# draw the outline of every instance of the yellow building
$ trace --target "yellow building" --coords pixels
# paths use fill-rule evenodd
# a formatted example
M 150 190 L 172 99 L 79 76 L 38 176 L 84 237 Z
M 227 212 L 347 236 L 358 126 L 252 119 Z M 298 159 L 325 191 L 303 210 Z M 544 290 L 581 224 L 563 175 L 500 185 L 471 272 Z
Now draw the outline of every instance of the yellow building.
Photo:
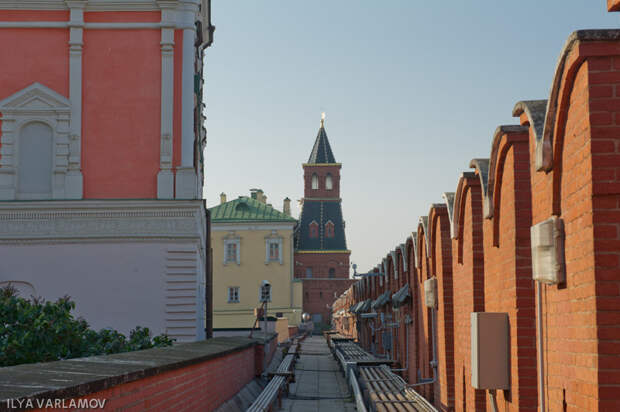
M 280 212 L 265 202 L 266 198 L 261 190 L 252 190 L 250 197 L 242 196 L 227 202 L 226 196 L 222 193 L 220 205 L 211 208 L 211 232 L 213 255 L 213 325 L 214 331 L 225 329 L 230 330 L 252 328 L 255 320 L 254 309 L 260 307 L 262 299 L 267 300 L 268 317 L 280 314 L 288 319 L 289 325 L 297 325 L 301 322 L 302 298 L 302 283 L 293 277 L 293 239 L 296 220 L 290 216 L 290 199 L 284 199 L 284 212 Z M 263 286 L 269 283 L 270 289 Z

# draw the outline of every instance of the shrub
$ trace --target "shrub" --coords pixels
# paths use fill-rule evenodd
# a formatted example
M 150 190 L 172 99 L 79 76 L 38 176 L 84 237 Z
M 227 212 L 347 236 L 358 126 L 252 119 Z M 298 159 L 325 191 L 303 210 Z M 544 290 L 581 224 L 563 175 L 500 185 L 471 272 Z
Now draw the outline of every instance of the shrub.
M 149 329 L 138 326 L 130 332 L 129 339 L 114 329 L 103 329 L 98 332 L 90 329 L 88 323 L 82 318 L 75 319 L 71 313 L 76 304 L 67 296 L 60 298 L 55 302 L 46 302 L 41 298 L 25 299 L 17 296 L 14 288 L 9 286 L 0 289 L 0 366 L 8 366 L 27 363 L 42 362 L 103 354 L 110 354 L 172 345 L 174 340 L 165 335 L 156 336 L 151 340 Z

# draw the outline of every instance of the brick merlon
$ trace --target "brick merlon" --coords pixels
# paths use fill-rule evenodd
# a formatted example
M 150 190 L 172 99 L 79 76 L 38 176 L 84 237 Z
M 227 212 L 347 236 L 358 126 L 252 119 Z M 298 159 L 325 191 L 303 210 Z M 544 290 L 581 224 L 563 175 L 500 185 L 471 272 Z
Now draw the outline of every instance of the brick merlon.
M 459 235 L 459 229 L 461 209 L 462 198 L 465 187 L 468 181 L 474 180 L 476 177 L 475 173 L 471 172 L 463 172 L 460 177 L 458 182 L 457 189 L 455 193 L 454 203 L 454 207 L 452 225 L 451 231 L 453 239 L 458 239 Z
M 550 171 L 553 167 L 553 155 L 552 151 L 555 125 L 558 114 L 560 101 L 558 101 L 560 94 L 562 85 L 564 81 L 563 77 L 568 58 L 573 50 L 581 43 L 588 42 L 620 41 L 620 30 L 616 29 L 600 29 L 598 30 L 579 30 L 572 33 L 567 39 L 557 62 L 551 87 L 546 112 L 540 153 L 536 153 L 535 165 L 537 171 Z M 571 64 L 579 64 L 584 59 L 577 59 Z
M 453 225 L 453 217 L 454 205 L 455 193 L 453 192 L 445 192 L 441 195 L 444 200 L 447 208 L 448 216 L 450 224 L 451 237 L 454 238 L 453 228 L 452 223 Z
M 418 229 L 421 225 L 424 235 L 425 245 L 426 257 L 430 257 L 429 251 L 430 249 L 430 238 L 428 230 L 428 223 L 429 221 L 428 216 L 420 216 L 419 218 L 418 225 Z M 418 252 L 421 254 L 421 251 Z M 422 266 L 417 266 L 420 267 Z

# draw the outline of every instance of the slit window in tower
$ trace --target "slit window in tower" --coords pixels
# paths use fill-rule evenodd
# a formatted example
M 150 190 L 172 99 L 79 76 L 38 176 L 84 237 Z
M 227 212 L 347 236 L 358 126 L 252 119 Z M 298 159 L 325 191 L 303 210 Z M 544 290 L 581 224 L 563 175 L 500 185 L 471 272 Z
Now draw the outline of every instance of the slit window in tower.
M 313 173 L 312 178 L 312 182 L 311 182 L 313 191 L 314 190 L 318 190 L 319 188 L 319 182 L 318 175 L 315 173 Z
M 326 190 L 332 190 L 333 188 L 333 182 L 331 174 L 328 173 L 325 180 L 325 186 Z

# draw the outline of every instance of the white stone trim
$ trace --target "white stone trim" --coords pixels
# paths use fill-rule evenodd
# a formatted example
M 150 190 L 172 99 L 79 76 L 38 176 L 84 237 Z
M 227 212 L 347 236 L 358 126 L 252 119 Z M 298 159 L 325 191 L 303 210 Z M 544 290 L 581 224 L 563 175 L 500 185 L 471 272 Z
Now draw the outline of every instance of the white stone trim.
M 177 16 L 176 15 L 177 0 L 169 1 L 157 1 L 158 5 L 161 9 L 161 70 L 162 74 L 161 79 L 161 103 L 160 136 L 160 170 L 157 177 L 157 197 L 160 199 L 170 199 L 174 198 L 174 175 L 172 170 L 173 148 L 173 127 L 174 103 L 174 29 Z
M 292 223 L 274 224 L 246 223 L 235 224 L 231 223 L 222 224 L 220 223 L 213 223 L 211 230 L 212 232 L 231 231 L 245 231 L 268 230 L 293 230 L 295 223 L 291 222 Z
M 82 86 L 83 82 L 82 71 L 83 38 L 84 16 L 84 10 L 88 0 L 83 1 L 69 0 L 65 0 L 70 10 L 70 15 L 69 66 L 70 72 L 69 76 L 70 82 L 71 119 L 70 128 L 70 152 L 68 169 L 66 179 L 66 198 L 71 199 L 81 199 L 83 196 L 83 177 L 81 169 L 82 104 Z
M 398 263 L 396 257 L 396 249 L 390 252 L 390 253 L 392 260 L 393 265 L 394 279 L 398 279 Z
M 158 7 L 153 0 L 90 0 L 85 11 L 157 11 Z M 67 10 L 67 6 L 64 0 L 3 0 L 0 4 L 0 10 L 10 10 L 14 9 L 21 10 Z
M 153 200 L 66 200 L 68 201 L 0 202 L 0 244 L 46 243 L 57 244 L 90 241 L 102 242 L 143 241 L 191 241 L 197 243 L 202 260 L 204 261 L 206 241 L 204 204 L 200 201 L 188 202 Z
M 51 127 L 53 133 L 52 188 L 51 199 L 64 199 L 69 198 L 68 194 L 74 194 L 79 190 L 74 186 L 82 180 L 70 179 L 66 180 L 69 168 L 81 178 L 81 173 L 73 167 L 72 159 L 82 154 L 74 152 L 80 144 L 72 144 L 70 137 L 71 102 L 63 96 L 39 83 L 33 84 L 0 101 L 0 112 L 2 116 L 2 135 L 0 139 L 2 146 L 0 150 L 0 200 L 14 200 L 18 199 L 17 182 L 19 151 L 19 136 L 21 128 L 30 122 L 42 122 Z M 67 183 L 73 186 L 67 188 Z

